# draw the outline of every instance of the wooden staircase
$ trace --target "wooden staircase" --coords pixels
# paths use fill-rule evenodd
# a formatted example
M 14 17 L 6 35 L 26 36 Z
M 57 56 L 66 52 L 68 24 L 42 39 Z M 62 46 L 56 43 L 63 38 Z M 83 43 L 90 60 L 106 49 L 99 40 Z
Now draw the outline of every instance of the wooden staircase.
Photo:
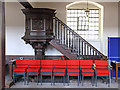
M 75 59 L 73 60 L 80 59 L 102 59 L 106 60 L 108 58 L 104 55 L 89 43 L 78 34 L 64 23 L 59 19 L 56 17 L 54 17 L 53 20 L 53 27 L 54 33 L 53 31 L 55 38 L 49 42 L 52 46 L 53 46 L 65 56 L 69 59 L 72 59 L 70 60 Z
M 74 60 L 78 58 L 76 53 L 72 53 L 70 48 L 67 48 L 64 44 L 60 44 L 59 41 L 60 40 L 54 39 L 52 40 L 51 40 L 50 44 L 56 48 L 58 50 L 69 59 L 73 59 L 71 60 L 75 59 Z

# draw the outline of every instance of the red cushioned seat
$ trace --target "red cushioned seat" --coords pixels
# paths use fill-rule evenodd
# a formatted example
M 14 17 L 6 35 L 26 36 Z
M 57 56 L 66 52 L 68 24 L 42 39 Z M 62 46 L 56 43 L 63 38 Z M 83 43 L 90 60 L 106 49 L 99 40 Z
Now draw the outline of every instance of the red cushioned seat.
M 92 65 L 81 65 L 80 68 L 83 69 L 88 69 L 92 68 Z
M 56 68 L 52 71 L 55 72 L 65 72 L 65 69 L 56 69 Z
M 52 69 L 53 68 L 53 64 L 52 66 L 42 66 L 42 68 L 48 69 Z
M 52 72 L 52 69 L 47 69 L 43 68 L 42 67 L 41 72 Z
M 58 76 L 56 75 L 61 75 L 59 76 L 63 75 L 64 77 L 65 73 L 66 72 L 62 73 L 54 73 L 54 75 Z
M 97 76 L 109 76 L 109 74 L 97 74 Z
M 27 72 L 39 72 L 39 68 L 29 68 L 28 67 Z
M 96 69 L 107 69 L 107 66 L 96 66 Z
M 56 67 L 53 71 L 54 75 L 65 75 L 65 69 L 56 69 Z
M 105 69 L 97 69 L 97 73 L 109 73 L 109 70 Z
M 67 69 L 68 74 L 70 72 L 79 72 L 79 69 Z
M 79 69 L 68 69 L 67 71 L 67 75 L 79 75 L 79 71 L 80 73 Z
M 12 71 L 16 72 L 17 71 L 21 71 L 25 72 L 27 68 L 16 68 Z
M 65 69 L 55 69 L 53 70 L 54 74 L 55 75 L 65 75 Z
M 14 74 L 23 75 L 21 74 L 26 74 L 26 72 L 14 72 Z
M 39 75 L 39 72 L 37 73 L 28 72 L 28 75 Z
M 67 66 L 68 69 L 78 69 L 79 67 L 79 65 L 74 66 L 76 65 L 72 66 Z
M 81 69 L 81 74 L 84 75 L 94 75 L 94 70 L 92 69 Z
M 81 72 L 90 72 L 94 73 L 94 70 L 92 69 L 81 69 Z
M 42 70 L 41 68 L 41 74 L 44 75 L 51 75 L 52 74 L 52 70 L 54 69 L 50 68 L 52 69 L 47 69 L 43 68 Z
M 93 76 L 95 74 L 86 72 L 81 72 L 82 75 L 89 76 Z

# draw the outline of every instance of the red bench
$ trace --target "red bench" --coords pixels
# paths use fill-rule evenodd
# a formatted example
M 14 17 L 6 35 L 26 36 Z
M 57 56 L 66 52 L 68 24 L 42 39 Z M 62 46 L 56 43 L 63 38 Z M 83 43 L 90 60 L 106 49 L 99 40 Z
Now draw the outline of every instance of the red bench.
M 24 77 L 24 85 L 25 83 L 25 79 L 26 81 L 25 77 L 27 68 L 27 61 L 25 60 L 21 60 L 17 59 L 16 62 L 16 67 L 13 71 L 13 81 L 15 85 L 16 76 L 19 75 L 23 75 Z
M 80 76 L 81 74 L 80 78 L 82 75 L 82 85 L 83 87 L 84 77 L 85 76 L 91 76 L 92 78 L 92 87 L 94 83 L 93 84 L 94 76 L 94 71 L 93 64 L 93 60 L 80 60 Z
M 51 76 L 51 86 L 52 84 L 52 80 L 53 66 L 53 61 L 55 60 L 41 60 L 41 71 L 40 69 L 41 75 L 41 86 L 42 84 L 42 76 Z
M 67 64 L 67 69 L 68 83 L 69 86 L 69 76 L 77 76 L 78 78 L 78 87 L 79 85 L 79 72 L 80 74 L 79 65 L 79 60 L 66 60 Z
M 37 85 L 38 83 L 38 79 L 40 72 L 40 60 L 27 60 L 28 68 L 26 71 L 27 73 L 27 85 L 29 82 L 29 76 L 37 76 Z
M 51 78 L 51 86 L 53 82 L 55 85 L 55 77 L 58 76 L 63 76 L 64 80 L 63 78 L 64 82 L 63 85 L 65 85 L 65 77 L 67 74 L 68 84 L 69 86 L 69 77 L 72 76 L 77 76 L 78 78 L 78 86 L 79 84 L 79 78 L 81 82 L 81 75 L 82 77 L 82 86 L 83 84 L 85 75 L 86 76 L 91 76 L 92 78 L 92 84 L 93 86 L 94 74 L 95 73 L 97 74 L 95 74 L 96 78 L 96 87 L 97 85 L 97 77 L 105 77 L 109 78 L 109 84 L 110 82 L 110 67 L 108 63 L 108 61 L 102 60 L 95 60 L 93 65 L 93 60 L 28 60 L 30 59 L 26 60 L 21 60 L 17 59 L 16 62 L 16 67 L 13 71 L 13 78 L 14 84 L 16 79 L 15 79 L 17 75 L 23 75 L 24 77 L 24 85 L 26 80 L 25 77 L 27 74 L 27 85 L 29 82 L 29 76 L 37 76 L 37 85 L 38 83 L 38 78 L 40 74 L 41 78 L 41 86 L 42 84 L 42 77 L 45 76 L 50 76 Z M 96 69 L 95 67 L 96 65 Z M 95 71 L 94 70 L 95 68 Z
M 66 67 L 66 60 L 54 60 L 54 64 L 53 75 L 53 82 L 55 86 L 55 76 L 63 76 L 64 80 L 63 78 L 64 82 L 63 80 L 64 83 L 62 84 L 65 85 L 65 81 Z
M 94 62 L 96 66 L 95 70 L 96 76 L 96 81 L 95 79 L 96 83 L 96 87 L 97 85 L 97 77 L 107 77 L 108 81 L 109 85 L 108 83 L 108 87 L 110 87 L 110 76 L 111 78 L 110 73 L 110 67 L 111 67 L 108 62 L 108 60 L 95 60 Z

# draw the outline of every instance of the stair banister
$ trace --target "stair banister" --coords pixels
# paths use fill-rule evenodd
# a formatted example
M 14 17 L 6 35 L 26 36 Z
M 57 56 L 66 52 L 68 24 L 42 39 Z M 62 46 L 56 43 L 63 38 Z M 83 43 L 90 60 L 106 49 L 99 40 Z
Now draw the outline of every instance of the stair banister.
M 106 56 L 105 56 L 99 51 L 84 39 L 78 34 L 68 26 L 59 19 L 56 17 L 52 18 L 55 20 L 55 33 L 54 31 L 55 39 L 57 39 L 61 41 L 58 43 L 63 44 L 66 46 L 68 47 L 66 48 L 71 48 L 72 50 L 72 52 L 77 52 L 78 56 L 79 58 L 79 56 L 83 56 L 83 57 L 88 55 L 92 55 L 96 57 L 100 56 L 98 57 L 101 58 L 106 59 Z M 76 45 L 76 41 L 78 42 Z

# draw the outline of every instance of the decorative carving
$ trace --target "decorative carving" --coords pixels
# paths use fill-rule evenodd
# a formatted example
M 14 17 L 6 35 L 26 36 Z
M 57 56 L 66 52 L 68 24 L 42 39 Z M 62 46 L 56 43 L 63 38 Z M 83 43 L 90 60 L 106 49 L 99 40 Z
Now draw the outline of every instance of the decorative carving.
M 36 20 L 38 19 L 32 19 L 32 30 L 43 30 L 44 28 L 44 24 L 43 20 L 38 20 L 40 19 Z

